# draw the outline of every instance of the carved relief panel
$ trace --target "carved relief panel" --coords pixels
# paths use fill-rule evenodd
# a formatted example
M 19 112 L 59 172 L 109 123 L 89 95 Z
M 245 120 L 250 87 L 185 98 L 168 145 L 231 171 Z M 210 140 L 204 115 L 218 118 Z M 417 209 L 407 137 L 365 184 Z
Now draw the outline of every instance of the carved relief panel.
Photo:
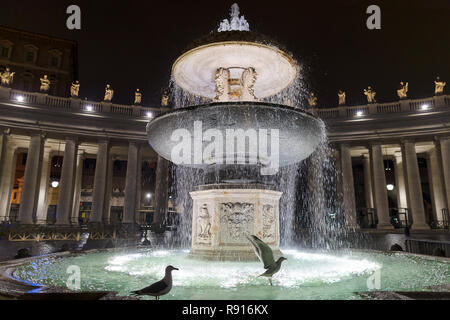
M 199 209 L 197 216 L 197 241 L 198 243 L 209 244 L 211 241 L 211 216 L 209 212 L 207 204 L 203 204 Z
M 254 204 L 248 203 L 235 202 L 233 203 L 229 202 L 227 203 L 222 203 L 220 213 L 220 222 L 221 226 L 220 231 L 220 238 L 222 243 L 238 244 L 247 242 L 248 241 L 245 236 L 246 233 L 253 234 L 254 212 Z

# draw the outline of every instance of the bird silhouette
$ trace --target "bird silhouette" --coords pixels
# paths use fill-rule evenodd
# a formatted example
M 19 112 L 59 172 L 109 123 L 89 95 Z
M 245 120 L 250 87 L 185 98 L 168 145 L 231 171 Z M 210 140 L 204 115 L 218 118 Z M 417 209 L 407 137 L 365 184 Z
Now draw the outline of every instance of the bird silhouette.
M 159 297 L 168 293 L 169 293 L 172 288 L 172 271 L 175 270 L 180 270 L 170 265 L 166 267 L 165 271 L 165 275 L 163 279 L 154 283 L 151 285 L 142 289 L 135 291 L 131 292 L 134 294 L 139 296 L 142 295 L 154 296 L 156 300 L 159 300 Z
M 281 267 L 282 261 L 287 260 L 285 257 L 281 257 L 276 261 L 274 260 L 273 253 L 272 249 L 265 243 L 257 237 L 253 235 L 246 235 L 247 238 L 253 246 L 255 254 L 258 258 L 263 264 L 266 271 L 262 274 L 258 276 L 268 277 L 270 285 L 272 286 L 272 276 L 279 271 Z

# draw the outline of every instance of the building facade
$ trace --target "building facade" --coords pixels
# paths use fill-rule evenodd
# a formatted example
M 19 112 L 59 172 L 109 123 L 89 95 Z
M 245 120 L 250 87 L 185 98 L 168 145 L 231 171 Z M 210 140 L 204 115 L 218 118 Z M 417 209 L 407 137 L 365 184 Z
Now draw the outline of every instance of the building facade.
M 51 82 L 49 94 L 59 96 L 67 96 L 72 82 L 78 78 L 77 42 L 38 34 L 0 26 L 0 73 L 9 68 L 16 73 L 11 88 L 32 92 L 38 92 L 40 88 L 40 79 L 46 74 Z

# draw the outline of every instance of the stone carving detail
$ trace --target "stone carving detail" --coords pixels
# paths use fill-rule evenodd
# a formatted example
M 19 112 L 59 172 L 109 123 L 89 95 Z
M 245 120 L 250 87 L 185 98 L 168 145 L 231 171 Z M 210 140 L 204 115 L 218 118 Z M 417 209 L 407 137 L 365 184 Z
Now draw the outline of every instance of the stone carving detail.
M 112 101 L 113 95 L 114 95 L 114 91 L 109 84 L 107 84 L 105 90 L 104 101 L 110 101 L 108 102 Z
M 243 101 L 255 101 L 256 99 L 255 95 L 254 94 L 254 85 L 256 81 L 257 77 L 257 73 L 255 69 L 251 67 L 245 69 L 241 77 L 242 94 L 241 99 Z
M 40 91 L 44 92 L 48 92 L 50 88 L 50 83 L 51 83 L 47 75 L 43 75 L 45 76 L 42 78 L 40 78 L 41 85 L 40 87 Z
M 203 205 L 200 209 L 197 218 L 197 238 L 198 242 L 207 243 L 209 243 L 211 239 L 211 217 L 208 210 L 207 204 L 203 204 Z
M 438 76 L 435 81 L 435 94 L 438 95 L 443 93 L 444 88 L 446 84 L 447 83 L 443 81 L 442 82 Z
M 269 242 L 274 242 L 276 239 L 275 232 L 276 234 L 275 209 L 273 205 L 271 205 L 265 204 L 267 205 L 263 205 L 263 237 L 264 241 Z
M 403 99 L 407 98 L 408 86 L 408 82 L 404 83 L 405 82 L 400 82 L 400 87 L 397 91 L 397 94 L 400 99 Z
M 376 102 L 375 97 L 376 93 L 369 85 L 367 89 L 364 89 L 364 93 L 367 97 L 368 104 L 369 103 L 374 103 Z
M 135 96 L 135 97 L 134 105 L 140 105 L 142 101 L 142 92 L 141 94 L 140 89 L 136 89 Z
M 308 102 L 310 107 L 314 107 L 317 106 L 317 98 L 313 92 L 311 92 L 310 95 L 309 99 L 308 97 Z
M 78 97 L 79 95 L 80 84 L 78 80 L 76 82 L 72 83 L 70 91 L 71 97 Z
M 221 102 L 225 102 L 229 101 L 229 96 L 230 90 L 229 83 L 230 73 L 228 69 L 224 68 L 219 68 L 216 72 L 215 76 L 216 90 L 216 96 L 213 101 Z
M 339 106 L 342 106 L 346 104 L 346 94 L 345 92 L 340 90 L 338 93 L 338 98 Z
M 254 204 L 248 203 L 234 202 L 236 203 L 222 203 L 221 206 L 220 216 L 221 228 L 221 241 L 225 243 L 245 243 L 246 239 L 245 234 L 247 233 L 251 234 L 253 232 L 254 210 Z
M 11 72 L 9 68 L 5 68 L 7 69 L 2 73 L 0 73 L 1 83 L 2 86 L 8 86 L 12 84 L 15 72 Z
M 244 16 L 239 17 L 240 12 L 238 4 L 235 3 L 231 6 L 230 19 L 231 20 L 225 19 L 220 23 L 219 29 L 218 27 L 218 32 L 229 31 L 249 31 L 249 25 Z

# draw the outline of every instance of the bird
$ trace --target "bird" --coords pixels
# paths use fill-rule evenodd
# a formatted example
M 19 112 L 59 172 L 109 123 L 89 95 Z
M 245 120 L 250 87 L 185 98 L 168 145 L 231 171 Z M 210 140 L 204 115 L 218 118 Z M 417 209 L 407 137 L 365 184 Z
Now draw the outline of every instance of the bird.
M 169 293 L 172 288 L 172 271 L 175 270 L 180 270 L 170 265 L 166 267 L 165 271 L 165 275 L 163 279 L 154 283 L 151 285 L 142 289 L 136 291 L 132 291 L 131 293 L 139 296 L 142 295 L 154 296 L 156 300 L 159 300 L 159 297 L 168 293 Z
M 264 276 L 262 277 L 268 277 L 270 285 L 272 286 L 272 276 L 280 270 L 282 262 L 288 259 L 284 257 L 280 257 L 276 262 L 274 259 L 272 249 L 264 242 L 254 235 L 246 235 L 251 244 L 253 245 L 254 251 L 259 260 L 263 263 L 264 267 L 266 271 L 258 277 Z

